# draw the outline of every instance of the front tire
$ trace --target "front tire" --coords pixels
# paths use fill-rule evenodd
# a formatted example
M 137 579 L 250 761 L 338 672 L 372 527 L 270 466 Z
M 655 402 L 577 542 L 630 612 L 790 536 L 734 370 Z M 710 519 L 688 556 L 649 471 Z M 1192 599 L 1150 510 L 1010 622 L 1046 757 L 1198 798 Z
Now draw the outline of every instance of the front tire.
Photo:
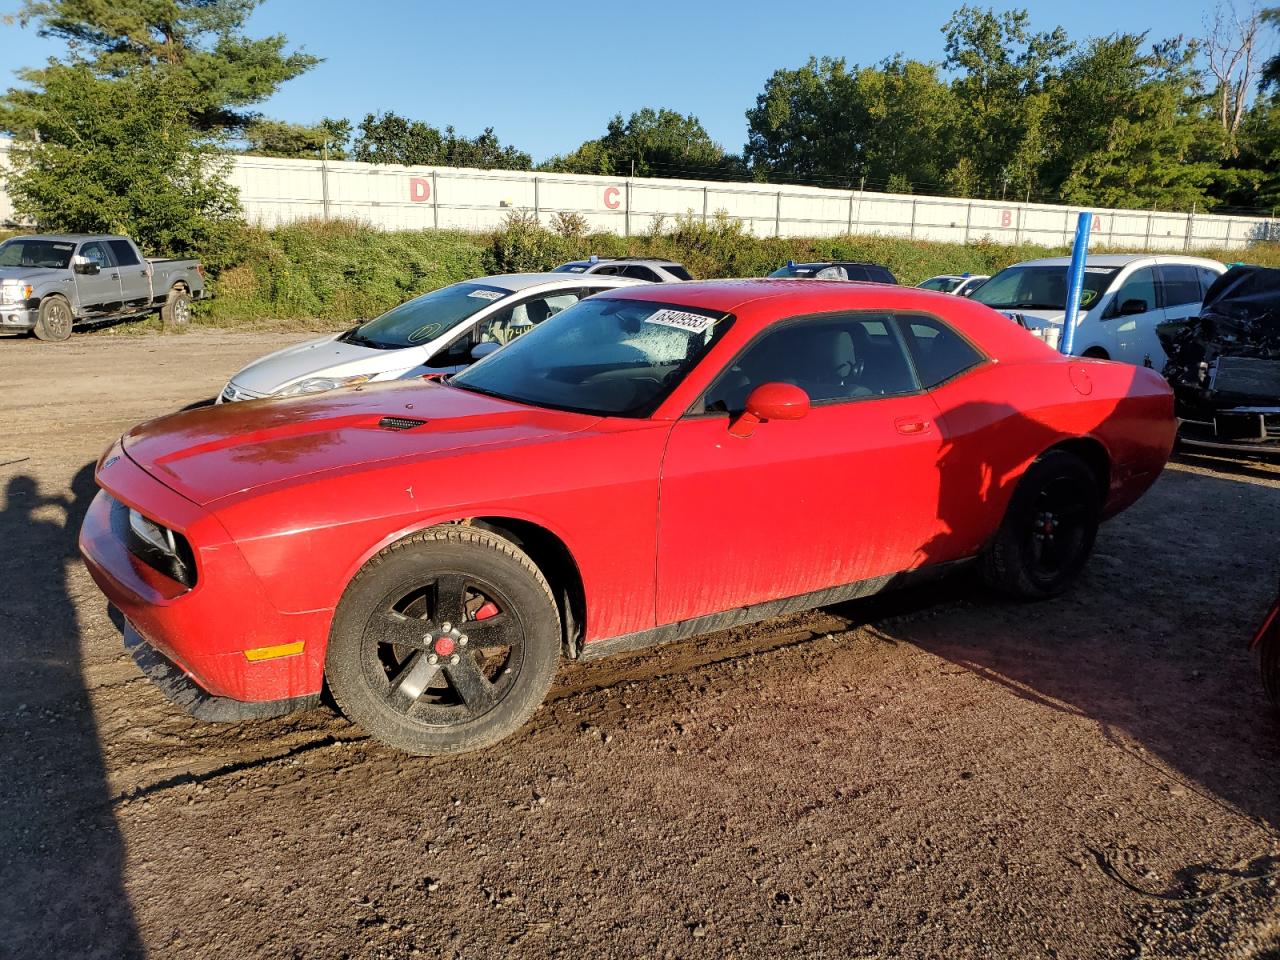
M 558 667 L 561 630 L 558 608 L 547 581 L 526 554 L 497 534 L 470 526 L 449 525 L 429 529 L 388 547 L 368 562 L 348 586 L 335 614 L 326 659 L 326 676 L 332 696 L 344 714 L 374 737 L 403 751 L 421 755 L 452 754 L 490 746 L 522 727 L 543 700 Z
M 1080 458 L 1065 450 L 1050 450 L 1035 461 L 1019 481 L 1001 525 L 982 562 L 984 579 L 998 590 L 1019 599 L 1042 600 L 1061 594 L 1073 583 L 1083 569 L 1093 548 L 1100 520 L 1101 496 L 1096 476 Z
M 62 342 L 71 337 L 74 320 L 72 309 L 69 302 L 61 296 L 53 295 L 44 298 L 40 304 L 33 332 L 38 339 L 49 342 Z

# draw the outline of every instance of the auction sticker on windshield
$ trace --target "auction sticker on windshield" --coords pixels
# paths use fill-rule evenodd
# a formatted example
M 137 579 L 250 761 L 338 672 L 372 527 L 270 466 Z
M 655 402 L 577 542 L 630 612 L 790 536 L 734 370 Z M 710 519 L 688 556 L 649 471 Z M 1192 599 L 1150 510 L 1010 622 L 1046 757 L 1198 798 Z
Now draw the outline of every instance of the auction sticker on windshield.
M 468 297 L 482 299 L 488 301 L 496 301 L 507 295 L 499 291 L 491 290 L 478 289 L 468 293 Z
M 673 327 L 687 332 L 701 334 L 712 328 L 715 322 L 714 318 L 710 316 L 663 308 L 648 317 L 643 322 Z

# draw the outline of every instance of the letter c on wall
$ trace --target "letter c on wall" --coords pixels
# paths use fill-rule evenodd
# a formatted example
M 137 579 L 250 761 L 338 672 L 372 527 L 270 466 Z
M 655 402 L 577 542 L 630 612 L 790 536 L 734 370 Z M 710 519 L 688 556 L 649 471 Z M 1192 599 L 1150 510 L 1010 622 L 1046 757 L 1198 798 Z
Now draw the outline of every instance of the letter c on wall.
M 605 189 L 603 195 L 603 203 L 606 208 L 612 210 L 617 210 L 620 205 L 620 201 L 619 197 L 620 191 L 617 186 L 612 186 Z
M 426 202 L 430 199 L 431 193 L 431 187 L 429 179 L 418 177 L 412 177 L 410 180 L 410 197 L 411 201 L 417 203 Z

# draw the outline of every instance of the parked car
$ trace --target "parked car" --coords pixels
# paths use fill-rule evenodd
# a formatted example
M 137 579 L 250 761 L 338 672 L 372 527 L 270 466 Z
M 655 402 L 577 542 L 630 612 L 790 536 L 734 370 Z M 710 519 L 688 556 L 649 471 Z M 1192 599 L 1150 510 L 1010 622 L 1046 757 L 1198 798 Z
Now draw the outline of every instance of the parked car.
M 83 524 L 79 544 L 93 578 L 127 620 L 126 640 L 142 668 L 195 715 L 223 719 L 280 712 L 316 702 L 325 684 L 348 717 L 388 744 L 416 753 L 450 753 L 494 743 L 522 725 L 544 697 L 562 657 L 589 659 L 862 596 L 976 562 L 991 584 L 1017 598 L 1045 598 L 1069 588 L 1087 561 L 1100 522 L 1132 504 L 1159 476 L 1173 444 L 1172 393 L 1153 370 L 1063 357 L 992 310 L 960 298 L 883 285 L 739 280 L 614 289 L 576 304 L 460 374 L 441 381 L 369 385 L 318 396 L 183 412 L 133 428 L 105 453 L 96 470 L 99 492 Z
M 121 235 L 56 235 L 19 236 L 0 243 L 0 330 L 32 331 L 39 340 L 64 341 L 70 337 L 76 321 L 93 319 L 102 320 L 159 312 L 165 324 L 184 325 L 190 320 L 191 302 L 204 296 L 203 268 L 197 260 L 144 259 L 131 239 Z
M 1188 320 L 1165 322 L 1157 331 L 1169 360 L 1163 369 L 1175 392 L 1175 410 L 1180 421 L 1179 439 L 1186 445 L 1232 452 L 1280 455 L 1280 270 L 1239 265 L 1219 277 L 1207 290 L 1199 315 Z
M 1226 268 L 1214 260 L 1176 255 L 1089 255 L 1087 259 L 1072 353 L 1081 356 L 1115 360 L 1162 369 L 1166 359 L 1155 328 L 1166 320 L 1185 319 L 1198 314 L 1205 291 Z M 1068 256 L 1021 262 L 998 272 L 972 294 L 973 300 L 1016 315 L 1015 319 L 1056 347 L 1060 340 L 1066 304 Z
M 618 276 L 651 282 L 676 282 L 693 280 L 692 276 L 683 265 L 675 261 L 658 258 L 604 258 L 593 256 L 585 260 L 575 261 L 563 264 L 555 268 L 555 272 L 609 276 Z
M 852 262 L 848 261 L 803 263 L 790 262 L 768 275 L 773 278 L 818 279 L 845 280 L 897 284 L 897 280 L 887 267 L 869 262 Z
M 346 386 L 433 373 L 439 375 L 455 373 L 581 299 L 601 291 L 636 284 L 642 281 L 612 276 L 581 278 L 553 272 L 483 277 L 448 286 L 407 301 L 375 319 L 342 332 L 288 347 L 256 360 L 232 376 L 218 398 L 217 403 L 280 396 L 312 394 Z
M 919 288 L 964 297 L 971 296 L 990 276 L 965 273 L 960 275 L 940 275 L 932 277 L 918 284 Z

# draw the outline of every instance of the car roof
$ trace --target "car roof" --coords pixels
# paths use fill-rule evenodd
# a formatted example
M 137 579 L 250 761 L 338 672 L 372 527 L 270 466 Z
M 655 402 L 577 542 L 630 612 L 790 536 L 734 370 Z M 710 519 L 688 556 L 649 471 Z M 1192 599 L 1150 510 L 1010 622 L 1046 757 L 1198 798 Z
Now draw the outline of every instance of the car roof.
M 546 284 L 572 285 L 584 283 L 582 275 L 551 272 L 539 272 L 479 277 L 461 282 L 476 283 L 498 287 L 515 292 Z M 645 282 L 628 278 L 604 276 L 592 278 L 590 282 L 606 285 L 628 286 Z
M 1123 267 L 1138 261 L 1150 261 L 1166 263 L 1183 263 L 1208 266 L 1213 265 L 1222 266 L 1212 259 L 1170 254 L 1089 254 L 1086 259 L 1086 266 L 1101 267 Z M 1069 266 L 1071 261 L 1069 256 L 1044 258 L 1020 262 L 1010 266 Z
M 65 233 L 63 234 L 43 234 L 19 235 L 8 239 L 40 240 L 45 241 L 68 242 L 79 242 L 90 239 L 99 240 L 128 240 L 124 235 L 104 234 Z
M 667 266 L 683 266 L 680 262 L 665 258 L 649 257 L 598 257 L 593 260 L 585 259 L 566 262 L 561 266 L 568 267 L 576 266 L 588 267 L 604 263 L 625 265 L 629 264 Z
M 733 312 L 747 303 L 787 301 L 789 306 L 803 312 L 807 303 L 816 304 L 829 300 L 836 291 L 851 301 L 850 309 L 858 309 L 860 300 L 870 301 L 888 292 L 921 298 L 921 308 L 954 299 L 946 295 L 911 287 L 871 282 L 850 283 L 842 280 L 815 280 L 798 283 L 788 278 L 748 278 L 742 279 L 687 281 L 677 284 L 645 284 L 607 295 L 639 300 L 650 300 L 674 306 L 684 306 Z

